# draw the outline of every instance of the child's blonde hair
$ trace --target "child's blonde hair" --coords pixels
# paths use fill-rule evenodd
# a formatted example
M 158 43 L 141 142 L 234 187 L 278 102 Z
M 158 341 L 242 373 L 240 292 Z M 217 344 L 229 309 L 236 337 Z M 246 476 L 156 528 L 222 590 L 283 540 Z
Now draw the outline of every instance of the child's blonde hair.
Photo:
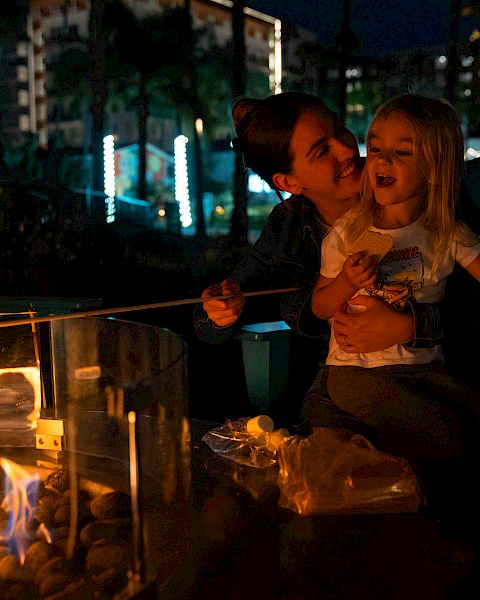
M 448 248 L 455 232 L 459 233 L 459 226 L 456 222 L 456 210 L 459 203 L 461 178 L 464 170 L 464 142 L 459 120 L 455 110 L 444 102 L 436 99 L 415 95 L 403 95 L 387 101 L 377 111 L 369 128 L 393 114 L 402 115 L 412 126 L 415 132 L 414 152 L 425 178 L 425 196 L 422 204 L 419 208 L 418 217 L 422 217 L 425 229 L 439 234 L 432 270 L 435 271 L 440 257 Z M 375 215 L 378 208 L 366 169 L 364 169 L 361 179 L 361 201 L 349 214 L 347 230 L 347 246 L 351 245 L 363 231 L 373 224 Z

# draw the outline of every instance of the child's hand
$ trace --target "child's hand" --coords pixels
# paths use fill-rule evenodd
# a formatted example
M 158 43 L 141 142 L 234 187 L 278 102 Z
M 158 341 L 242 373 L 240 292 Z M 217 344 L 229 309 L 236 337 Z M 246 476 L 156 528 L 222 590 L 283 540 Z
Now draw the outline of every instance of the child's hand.
M 351 255 L 347 258 L 344 264 L 340 276 L 356 291 L 374 284 L 377 278 L 376 271 L 376 263 L 374 258 L 363 251 Z

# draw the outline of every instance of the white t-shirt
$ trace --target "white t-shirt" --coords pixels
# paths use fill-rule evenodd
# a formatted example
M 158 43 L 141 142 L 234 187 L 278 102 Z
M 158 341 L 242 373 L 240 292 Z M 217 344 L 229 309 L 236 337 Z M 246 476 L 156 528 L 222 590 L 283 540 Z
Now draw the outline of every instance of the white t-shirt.
M 389 298 L 407 290 L 407 298 L 398 303 L 400 308 L 404 305 L 406 299 L 414 297 L 417 302 L 424 303 L 438 302 L 443 298 L 447 276 L 452 272 L 455 262 L 466 268 L 480 253 L 480 239 L 467 228 L 467 234 L 462 237 L 463 245 L 457 234 L 432 275 L 432 266 L 438 235 L 426 231 L 420 219 L 405 227 L 385 230 L 370 226 L 370 230 L 389 235 L 394 238 L 393 248 L 378 265 L 376 283 L 370 288 L 361 290 L 355 295 L 364 294 Z M 366 367 L 374 367 L 395 364 L 424 364 L 443 359 L 441 347 L 421 349 L 410 349 L 402 345 L 396 345 L 379 352 L 352 354 L 343 352 L 331 334 L 329 352 L 326 363 L 332 365 L 352 365 Z M 346 219 L 340 219 L 335 224 L 322 243 L 321 275 L 333 279 L 339 274 L 348 255 L 345 242 L 345 233 Z

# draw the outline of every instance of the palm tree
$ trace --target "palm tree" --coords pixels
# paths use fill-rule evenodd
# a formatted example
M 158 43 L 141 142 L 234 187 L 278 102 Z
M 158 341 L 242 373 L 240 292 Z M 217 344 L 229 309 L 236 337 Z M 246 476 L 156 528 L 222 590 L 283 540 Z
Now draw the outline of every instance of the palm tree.
M 103 189 L 103 141 L 107 104 L 113 100 L 135 107 L 137 115 L 139 158 L 138 163 L 138 184 L 137 195 L 141 198 L 146 198 L 146 159 L 147 123 L 153 104 L 162 104 L 161 93 L 161 80 L 165 78 L 168 68 L 177 66 L 183 73 L 187 54 L 185 43 L 185 23 L 181 9 L 166 10 L 161 14 L 138 18 L 122 0 L 94 0 L 90 15 L 90 50 L 84 50 L 78 45 L 65 51 L 54 68 L 54 82 L 52 89 L 56 95 L 74 97 L 77 104 L 82 104 L 89 95 L 84 83 L 88 80 L 87 74 L 91 75 L 92 115 L 93 126 L 92 141 L 92 150 L 94 157 L 94 190 Z
M 339 53 L 338 66 L 339 70 L 338 95 L 337 107 L 340 119 L 344 122 L 346 117 L 346 88 L 347 84 L 346 77 L 346 72 L 354 49 L 358 48 L 358 40 L 352 31 L 350 25 L 350 0 L 343 0 L 342 21 L 342 27 L 340 35 L 337 39 L 339 47 Z
M 27 4 L 26 0 L 13 0 L 0 3 L 0 64 L 4 64 L 4 56 L 8 53 L 14 52 L 17 43 L 21 38 L 26 39 Z M 12 102 L 10 86 L 8 84 L 8 79 L 0 86 L 0 103 L 4 104 Z M 4 141 L 8 143 L 8 135 L 5 131 L 7 124 L 2 123 L 3 111 L 0 114 L 0 152 Z
M 201 103 L 198 94 L 199 87 L 198 78 L 198 65 L 197 63 L 191 12 L 191 4 L 190 0 L 184 0 L 184 12 L 186 25 L 187 39 L 190 55 L 189 67 L 190 75 L 190 96 L 192 101 L 193 137 L 194 149 L 196 217 L 196 237 L 201 243 L 206 239 L 206 233 L 203 200 L 204 185 L 203 178 L 203 169 L 202 152 L 200 132 L 196 125 L 198 117 L 204 123 L 204 115 L 201 109 Z
M 458 42 L 459 32 L 460 12 L 461 0 L 450 0 L 449 9 L 449 31 L 447 53 L 446 87 L 445 89 L 447 98 L 454 107 L 456 103 L 456 94 L 458 71 Z
M 287 79 L 288 89 L 292 89 L 309 92 L 321 96 L 334 96 L 334 90 L 330 90 L 331 83 L 327 75 L 328 71 L 338 66 L 338 56 L 337 49 L 332 47 L 326 47 L 315 41 L 307 41 L 299 44 L 296 53 L 302 63 L 301 73 L 309 72 L 311 69 L 315 69 L 316 76 L 312 86 L 307 88 L 304 78 L 293 81 L 289 83 Z
M 232 30 L 233 52 L 233 81 L 232 90 L 234 100 L 238 99 L 245 95 L 246 77 L 246 52 L 245 35 L 244 0 L 234 0 L 232 8 Z M 235 159 L 233 189 L 234 205 L 231 222 L 231 234 L 233 238 L 239 242 L 246 242 L 248 235 L 247 190 L 247 172 L 242 157 L 237 153 L 235 153 Z
M 107 35 L 105 25 L 106 0 L 91 0 L 91 6 L 89 24 L 89 32 L 91 63 L 92 102 L 91 106 L 92 118 L 92 144 L 93 166 L 93 189 L 98 191 L 103 189 L 103 146 L 105 110 L 107 99 L 107 84 L 106 51 Z
M 9 0 L 9 2 L 2 2 L 0 5 L 0 59 L 4 44 L 5 44 L 11 41 L 16 41 L 21 35 L 25 35 L 25 28 L 28 0 Z
M 480 135 L 480 40 L 478 34 L 478 28 L 475 25 L 470 36 L 470 51 L 474 59 L 471 69 L 473 73 L 473 81 L 471 87 L 471 94 L 469 99 L 468 114 L 468 130 L 469 135 L 474 137 Z M 480 13 L 480 2 L 474 2 L 464 6 L 461 12 L 462 17 L 466 18 L 479 17 Z
M 107 108 L 102 113 L 103 119 L 109 103 L 122 103 L 127 106 L 135 107 L 137 113 L 139 154 L 138 169 L 138 196 L 146 197 L 146 164 L 147 120 L 150 115 L 173 118 L 176 112 L 185 122 L 187 135 L 193 139 L 194 155 L 196 164 L 197 236 L 204 237 L 202 146 L 205 142 L 194 128 L 195 119 L 199 117 L 208 122 L 220 124 L 224 129 L 226 118 L 222 109 L 227 103 L 230 91 L 225 74 L 227 70 L 222 50 L 209 43 L 207 50 L 198 51 L 198 38 L 205 33 L 192 30 L 183 8 L 170 10 L 141 19 L 137 18 L 125 4 L 118 0 L 107 0 L 103 14 L 104 31 L 107 42 L 105 46 L 105 70 L 107 74 Z M 92 90 L 87 84 L 90 73 L 94 72 L 88 47 L 77 46 L 64 51 L 54 69 L 52 91 L 56 96 L 74 98 L 76 106 L 84 104 Z M 211 92 L 213 84 L 218 92 L 213 99 Z
M 150 15 L 144 18 L 138 18 L 122 1 L 113 2 L 108 24 L 115 32 L 111 39 L 110 56 L 113 67 L 112 78 L 117 92 L 127 103 L 133 99 L 137 111 L 139 156 L 138 165 L 138 188 L 137 195 L 141 198 L 146 198 L 146 160 L 147 120 L 152 111 L 161 112 L 161 105 L 167 102 L 175 104 L 180 98 L 191 120 L 201 116 L 197 90 L 197 77 L 193 54 L 195 45 L 189 21 L 183 8 L 168 9 L 159 14 Z M 196 170 L 196 186 L 197 204 L 200 205 L 203 192 L 201 180 L 202 171 L 201 165 Z M 197 235 L 203 236 L 205 231 L 202 211 L 197 205 Z M 200 162 L 200 141 L 197 133 L 192 125 L 196 160 Z
M 108 61 L 110 69 L 110 84 L 111 93 L 123 103 L 133 105 L 137 115 L 138 153 L 137 178 L 137 198 L 146 199 L 146 159 L 147 125 L 150 109 L 149 82 L 158 64 L 158 51 L 153 36 L 155 31 L 160 25 L 161 16 L 149 16 L 145 18 L 138 18 L 129 7 L 120 0 L 111 2 L 107 15 L 107 25 L 111 32 L 108 49 Z M 159 50 L 164 52 L 164 47 Z

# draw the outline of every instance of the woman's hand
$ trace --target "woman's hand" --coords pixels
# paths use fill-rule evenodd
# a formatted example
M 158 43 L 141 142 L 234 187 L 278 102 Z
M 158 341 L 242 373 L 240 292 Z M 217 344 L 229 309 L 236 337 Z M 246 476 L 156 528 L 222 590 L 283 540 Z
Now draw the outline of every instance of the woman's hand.
M 217 327 L 226 327 L 234 324 L 239 318 L 242 312 L 245 302 L 243 295 L 239 287 L 235 281 L 227 279 L 204 290 L 201 297 L 206 299 L 203 303 L 203 307 L 209 318 Z M 207 300 L 212 296 L 223 296 L 230 297 L 223 300 Z
M 361 295 L 349 300 L 347 305 L 352 307 L 352 312 L 342 309 L 334 313 L 334 327 L 333 331 L 337 342 L 344 352 L 351 353 L 365 353 L 383 350 L 397 344 L 405 344 L 414 340 L 415 335 L 413 315 L 397 312 L 390 308 L 382 301 L 376 298 L 365 295 Z

